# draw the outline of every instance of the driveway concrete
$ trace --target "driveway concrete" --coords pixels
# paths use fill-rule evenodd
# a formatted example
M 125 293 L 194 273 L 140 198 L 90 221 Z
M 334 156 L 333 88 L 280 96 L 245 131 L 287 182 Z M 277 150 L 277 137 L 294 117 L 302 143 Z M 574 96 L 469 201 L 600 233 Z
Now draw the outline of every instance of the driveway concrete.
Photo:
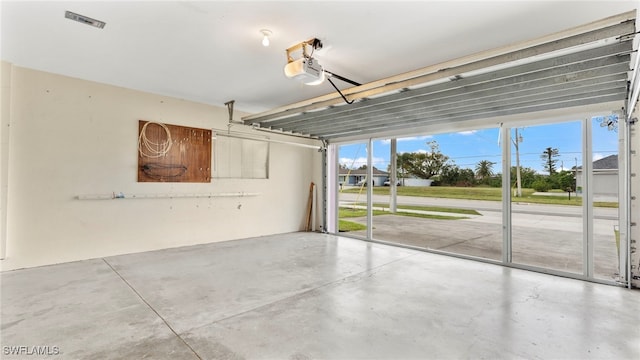
M 502 244 L 502 211 L 500 202 L 416 197 L 398 197 L 398 204 L 463 208 L 477 210 L 482 216 L 468 216 L 464 219 L 452 220 L 441 220 L 389 215 L 378 215 L 373 218 L 373 239 L 495 260 L 501 260 Z M 513 204 L 512 219 L 512 262 L 580 274 L 583 270 L 583 227 L 582 208 L 573 206 L 526 204 Z M 596 208 L 593 224 L 594 242 L 594 270 L 597 278 L 612 280 L 616 278 L 618 271 L 618 253 L 615 240 L 614 226 L 618 224 L 617 209 Z M 352 205 L 357 194 L 340 194 L 340 200 L 342 205 Z M 373 203 L 388 203 L 388 196 L 374 196 Z M 366 217 L 346 219 L 366 225 Z M 366 237 L 366 230 L 349 233 L 359 237 Z M 362 204 L 364 200 L 361 196 L 357 203 Z

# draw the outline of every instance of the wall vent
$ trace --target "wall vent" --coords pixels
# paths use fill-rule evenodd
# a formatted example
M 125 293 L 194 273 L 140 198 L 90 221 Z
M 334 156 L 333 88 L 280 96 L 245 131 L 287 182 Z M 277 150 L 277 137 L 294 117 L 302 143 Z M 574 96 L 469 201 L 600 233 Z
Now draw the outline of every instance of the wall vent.
M 72 20 L 88 25 L 98 28 L 103 29 L 106 24 L 105 22 L 101 21 L 69 11 L 65 11 L 65 17 Z

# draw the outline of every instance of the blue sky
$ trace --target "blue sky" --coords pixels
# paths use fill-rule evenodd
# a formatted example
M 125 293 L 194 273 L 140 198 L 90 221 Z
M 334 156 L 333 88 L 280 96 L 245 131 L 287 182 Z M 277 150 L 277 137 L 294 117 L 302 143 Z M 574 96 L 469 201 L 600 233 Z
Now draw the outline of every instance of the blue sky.
M 494 172 L 501 172 L 501 149 L 499 143 L 499 128 L 492 128 L 472 131 L 409 137 L 398 140 L 398 152 L 426 152 L 429 148 L 427 142 L 434 140 L 439 144 L 441 152 L 451 158 L 459 167 L 474 169 L 477 163 L 482 160 L 488 160 L 496 163 L 494 167 Z M 571 169 L 577 162 L 578 166 L 582 166 L 581 141 L 582 131 L 580 121 L 553 124 L 518 128 L 523 140 L 520 144 L 520 158 L 521 166 L 532 168 L 540 173 L 544 173 L 542 161 L 539 157 L 547 147 L 558 148 L 559 154 L 557 168 Z M 617 153 L 618 143 L 616 131 L 610 131 L 594 118 L 593 122 L 593 161 Z M 356 168 L 366 163 L 366 143 L 341 146 L 339 156 L 341 164 Z M 386 170 L 390 160 L 390 140 L 375 140 L 374 145 L 373 160 L 376 167 L 382 170 Z M 513 165 L 515 166 L 515 149 L 511 143 Z

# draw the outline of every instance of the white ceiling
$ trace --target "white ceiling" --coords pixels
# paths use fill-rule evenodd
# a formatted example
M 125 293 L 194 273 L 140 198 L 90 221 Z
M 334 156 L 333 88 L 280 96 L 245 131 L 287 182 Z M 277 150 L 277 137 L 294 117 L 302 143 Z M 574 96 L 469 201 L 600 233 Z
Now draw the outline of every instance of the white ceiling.
M 474 53 L 538 37 L 637 8 L 639 1 L 414 1 L 410 2 L 390 1 L 137 1 L 79 1 L 69 2 L 47 1 L 1 1 L 1 58 L 16 65 L 143 91 L 221 106 L 233 98 L 237 110 L 255 113 L 333 92 L 331 85 L 305 86 L 284 76 L 283 69 L 286 62 L 285 48 L 313 37 L 319 37 L 326 47 L 315 55 L 328 70 L 361 83 L 365 83 Z M 107 23 L 104 29 L 97 29 L 64 18 L 66 9 Z M 260 31 L 263 27 L 272 31 L 271 46 L 262 47 Z M 337 85 L 345 88 L 351 85 L 337 81 Z

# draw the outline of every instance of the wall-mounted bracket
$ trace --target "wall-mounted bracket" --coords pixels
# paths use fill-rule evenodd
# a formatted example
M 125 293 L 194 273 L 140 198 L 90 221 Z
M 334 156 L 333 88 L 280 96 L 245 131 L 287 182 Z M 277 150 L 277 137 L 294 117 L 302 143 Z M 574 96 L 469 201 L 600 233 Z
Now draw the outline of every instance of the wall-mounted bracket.
M 229 117 L 227 126 L 229 130 L 233 125 L 234 124 L 238 124 L 243 125 L 245 124 L 241 121 L 234 121 L 233 118 L 234 106 L 235 100 L 231 100 L 229 101 L 224 103 L 227 107 L 228 109 Z
M 231 124 L 233 121 L 233 112 L 235 100 L 230 100 L 230 101 L 223 103 L 227 106 L 229 114 L 229 118 L 228 122 Z

